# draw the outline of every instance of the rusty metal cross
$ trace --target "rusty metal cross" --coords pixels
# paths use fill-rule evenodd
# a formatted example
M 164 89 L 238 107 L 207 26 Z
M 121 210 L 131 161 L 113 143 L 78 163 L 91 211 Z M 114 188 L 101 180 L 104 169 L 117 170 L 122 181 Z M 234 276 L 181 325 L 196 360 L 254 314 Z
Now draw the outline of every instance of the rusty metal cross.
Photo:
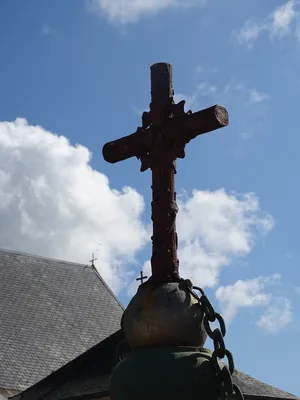
M 153 275 L 150 279 L 160 282 L 179 281 L 179 262 L 177 258 L 177 248 L 176 215 L 178 211 L 176 199 L 174 176 L 176 172 L 176 158 L 185 158 L 185 146 L 192 139 L 200 135 L 228 125 L 228 112 L 223 106 L 218 105 L 193 113 L 191 111 L 185 112 L 184 108 L 185 100 L 175 104 L 173 99 L 174 93 L 172 82 L 172 66 L 167 63 L 159 63 L 151 66 L 151 97 L 150 112 L 144 112 L 142 118 L 142 127 L 139 127 L 135 133 L 117 140 L 105 144 L 103 148 L 103 157 L 107 162 L 114 163 L 136 156 L 141 162 L 141 172 L 151 168 L 152 172 L 152 216 L 153 226 L 151 266 Z

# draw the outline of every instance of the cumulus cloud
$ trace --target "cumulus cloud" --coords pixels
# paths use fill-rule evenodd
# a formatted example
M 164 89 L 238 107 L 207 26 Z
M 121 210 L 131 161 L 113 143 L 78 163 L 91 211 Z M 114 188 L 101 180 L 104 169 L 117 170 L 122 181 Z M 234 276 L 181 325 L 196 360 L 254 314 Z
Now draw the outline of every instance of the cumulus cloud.
M 124 23 L 130 23 L 135 22 L 145 15 L 154 14 L 167 8 L 172 7 L 187 7 L 195 5 L 200 5 L 204 4 L 205 0 L 112 0 L 88 0 L 88 6 L 91 11 L 102 13 L 107 16 L 109 20 Z
M 1 247 L 33 253 L 82 263 L 86 264 L 100 242 L 101 245 L 97 256 L 96 266 L 103 277 L 115 292 L 133 280 L 136 272 L 128 269 L 128 263 L 134 262 L 137 252 L 147 244 L 150 236 L 145 223 L 142 219 L 144 204 L 142 196 L 133 188 L 127 186 L 120 191 L 111 188 L 107 177 L 90 166 L 91 155 L 87 148 L 79 145 L 73 147 L 65 137 L 56 135 L 38 126 L 32 126 L 23 119 L 18 119 L 13 122 L 0 122 L 0 239 Z M 230 263 L 234 258 L 245 256 L 250 253 L 258 236 L 267 234 L 272 228 L 274 223 L 272 217 L 260 209 L 259 202 L 254 194 L 227 193 L 224 189 L 213 191 L 204 191 L 196 190 L 189 195 L 183 191 L 178 200 L 180 210 L 178 219 L 179 249 L 182 276 L 190 278 L 198 285 L 212 287 L 218 284 L 221 269 Z M 150 275 L 150 264 L 148 260 L 143 267 L 144 274 Z M 128 289 L 131 296 L 139 283 L 133 282 Z
M 292 321 L 293 317 L 292 312 L 292 308 L 291 304 L 289 300 L 283 297 L 279 297 L 272 300 L 267 308 L 264 313 L 257 322 L 257 325 L 261 328 L 270 332 L 275 333 L 280 330 Z
M 264 292 L 266 286 L 279 280 L 280 276 L 277 274 L 267 277 L 258 277 L 254 279 L 244 280 L 239 280 L 231 285 L 219 287 L 216 292 L 216 297 L 219 302 L 227 323 L 231 322 L 241 308 L 257 306 L 264 306 L 270 304 L 271 295 Z
M 248 20 L 239 31 L 234 31 L 233 34 L 234 38 L 236 39 L 239 44 L 247 44 L 247 45 L 250 49 L 259 36 L 261 32 L 267 28 L 264 24 L 260 25 L 250 20 Z
M 260 234 L 264 235 L 272 229 L 274 222 L 272 217 L 260 209 L 259 202 L 256 196 L 251 193 L 240 195 L 233 193 L 226 193 L 224 189 L 214 191 L 203 191 L 195 190 L 190 197 L 182 196 L 178 202 L 180 209 L 178 217 L 179 251 L 181 271 L 182 276 L 190 278 L 194 282 L 203 287 L 214 287 L 218 282 L 221 268 L 230 264 L 233 258 L 245 256 L 251 252 L 257 235 Z
M 254 279 L 244 280 L 239 280 L 231 285 L 219 287 L 216 292 L 216 297 L 219 302 L 224 318 L 229 325 L 236 316 L 243 308 L 258 307 L 262 308 L 265 310 L 257 322 L 257 326 L 270 332 L 276 333 L 292 321 L 292 308 L 289 300 L 283 297 L 277 297 L 266 291 L 269 286 L 279 283 L 281 278 L 279 274 L 275 274 L 270 276 L 264 277 L 261 276 Z
M 273 12 L 269 18 L 271 20 L 270 24 L 270 28 L 269 28 L 271 36 L 277 36 L 281 37 L 287 35 L 290 31 L 290 27 L 292 23 L 298 15 L 298 12 L 295 10 L 296 2 L 295 0 L 289 0 L 288 2 L 279 7 Z
M 143 197 L 131 187 L 124 187 L 120 192 L 111 188 L 107 176 L 91 168 L 90 163 L 91 155 L 86 147 L 78 145 L 73 147 L 65 137 L 56 135 L 37 126 L 31 126 L 23 119 L 18 119 L 14 122 L 0 122 L 0 242 L 2 247 L 78 262 L 87 263 L 100 241 L 100 250 L 97 254 L 98 261 L 96 265 L 103 277 L 115 291 L 119 290 L 123 267 L 128 261 L 133 260 L 138 250 L 142 248 L 149 239 L 141 219 L 144 207 Z
M 252 47 L 254 43 L 262 32 L 268 32 L 270 38 L 283 37 L 287 35 L 294 30 L 295 35 L 298 40 L 299 38 L 299 25 L 294 28 L 293 23 L 297 20 L 299 24 L 299 13 L 296 9 L 296 4 L 297 4 L 295 0 L 290 0 L 278 7 L 272 12 L 263 21 L 259 22 L 255 22 L 250 20 L 246 21 L 243 27 L 238 31 L 234 31 L 233 34 L 237 41 L 241 44 L 245 44 L 249 47 Z

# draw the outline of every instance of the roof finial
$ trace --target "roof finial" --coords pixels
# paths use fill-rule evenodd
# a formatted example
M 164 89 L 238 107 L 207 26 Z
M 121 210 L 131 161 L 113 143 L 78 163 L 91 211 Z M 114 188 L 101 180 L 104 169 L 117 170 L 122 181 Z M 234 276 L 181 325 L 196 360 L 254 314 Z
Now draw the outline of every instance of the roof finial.
M 95 266 L 94 261 L 98 260 L 98 259 L 94 257 L 94 253 L 92 253 L 92 258 L 89 262 L 91 263 L 91 265 L 87 265 L 84 267 L 84 271 L 87 268 L 91 268 L 94 272 L 98 279 L 100 279 L 102 281 L 101 277 L 98 271 Z

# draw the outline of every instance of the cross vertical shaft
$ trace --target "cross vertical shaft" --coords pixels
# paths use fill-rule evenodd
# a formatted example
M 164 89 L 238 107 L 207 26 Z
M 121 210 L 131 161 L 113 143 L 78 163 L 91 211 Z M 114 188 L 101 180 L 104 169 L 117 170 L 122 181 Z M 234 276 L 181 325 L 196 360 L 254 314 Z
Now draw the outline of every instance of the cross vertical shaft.
M 157 138 L 161 142 L 159 147 L 160 151 L 156 156 L 156 161 L 151 164 L 152 176 L 152 219 L 153 223 L 152 252 L 151 265 L 153 278 L 162 281 L 178 280 L 179 276 L 178 266 L 177 251 L 176 217 L 177 211 L 175 187 L 175 177 L 176 167 L 174 157 L 170 157 L 170 142 L 163 137 L 163 132 L 158 127 Z M 153 126 L 158 125 L 165 119 L 170 118 L 170 106 L 173 102 L 172 65 L 165 63 L 159 63 L 151 66 L 151 103 L 150 107 L 152 115 Z
M 153 225 L 152 248 L 152 256 L 151 260 L 152 276 L 161 280 L 173 281 L 179 278 L 177 251 L 176 217 L 177 211 L 174 177 L 175 171 L 175 162 L 161 166 L 156 166 L 152 167 L 152 217 Z

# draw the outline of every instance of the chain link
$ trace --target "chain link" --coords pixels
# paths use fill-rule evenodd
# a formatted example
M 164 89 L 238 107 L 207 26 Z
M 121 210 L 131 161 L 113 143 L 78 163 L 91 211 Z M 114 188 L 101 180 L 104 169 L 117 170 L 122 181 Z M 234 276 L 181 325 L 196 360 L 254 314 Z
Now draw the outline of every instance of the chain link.
M 235 370 L 233 357 L 230 351 L 226 349 L 224 339 L 226 332 L 226 328 L 225 323 L 221 315 L 215 312 L 214 308 L 202 289 L 199 287 L 193 286 L 190 280 L 186 280 L 185 283 L 189 292 L 199 303 L 204 313 L 203 324 L 207 334 L 213 341 L 214 346 L 214 350 L 212 354 L 211 362 L 214 369 L 221 382 L 220 400 L 227 400 L 233 396 L 236 400 L 244 400 L 244 396 L 238 386 L 232 382 L 232 375 Z M 210 324 L 216 321 L 219 323 L 219 328 L 212 329 Z M 221 364 L 220 361 L 226 357 L 228 361 L 228 366 Z M 193 291 L 195 290 L 199 291 L 201 295 L 200 297 Z

